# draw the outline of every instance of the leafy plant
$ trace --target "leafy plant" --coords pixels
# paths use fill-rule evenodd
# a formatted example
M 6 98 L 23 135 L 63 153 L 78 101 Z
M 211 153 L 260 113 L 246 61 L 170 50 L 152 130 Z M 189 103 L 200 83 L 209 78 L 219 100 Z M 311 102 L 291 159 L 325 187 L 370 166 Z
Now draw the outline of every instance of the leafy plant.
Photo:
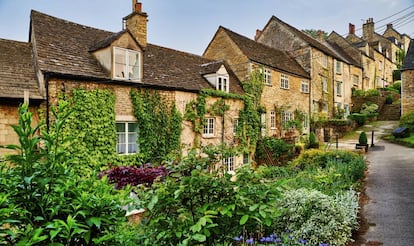
M 309 135 L 309 138 L 308 139 L 306 148 L 319 148 L 319 142 L 317 141 L 315 133 L 312 130 Z
M 359 136 L 359 141 L 358 139 L 359 144 L 364 145 L 366 145 L 368 142 L 366 133 L 363 131 L 362 131 Z
M 123 189 L 126 185 L 135 186 L 142 184 L 150 185 L 158 178 L 162 178 L 167 175 L 167 171 L 165 167 L 161 166 L 156 167 L 152 167 L 147 164 L 140 167 L 126 166 L 117 166 L 113 167 L 108 170 L 99 173 L 99 177 L 107 176 L 109 183 L 114 183 L 116 189 Z
M 393 98 L 391 94 L 388 94 L 386 97 L 385 103 L 388 104 L 392 104 L 393 102 Z
M 400 119 L 400 123 L 399 126 L 401 127 L 405 127 L 409 128 L 410 132 L 413 132 L 414 130 L 414 111 L 413 111 L 405 113 Z
M 291 157 L 293 153 L 292 153 L 294 146 L 293 144 L 289 144 L 287 143 L 282 139 L 281 139 L 274 137 L 266 137 L 258 141 L 256 153 L 256 160 L 259 160 L 264 161 L 268 158 L 272 158 L 272 162 L 278 162 L 279 157 L 282 155 L 286 155 Z
M 19 124 L 13 127 L 19 137 L 19 145 L 5 146 L 18 152 L 7 157 L 5 162 L 1 162 L 0 185 L 2 191 L 8 191 L 7 193 L 1 192 L 0 207 L 0 214 L 11 212 L 5 217 L 1 217 L 0 228 L 8 228 L 0 238 L 0 242 L 12 245 L 72 245 L 119 244 L 117 235 L 124 233 L 117 230 L 125 223 L 124 211 L 120 206 L 129 202 L 127 190 L 117 191 L 104 180 L 99 180 L 93 169 L 84 168 L 81 173 L 78 167 L 74 165 L 66 148 L 69 140 L 63 133 L 64 126 L 71 113 L 69 104 L 61 101 L 58 109 L 52 109 L 53 119 L 49 132 L 44 131 L 38 132 L 42 125 L 32 126 L 32 114 L 28 109 L 27 103 L 19 106 Z M 127 236 L 131 241 L 135 240 L 131 235 Z

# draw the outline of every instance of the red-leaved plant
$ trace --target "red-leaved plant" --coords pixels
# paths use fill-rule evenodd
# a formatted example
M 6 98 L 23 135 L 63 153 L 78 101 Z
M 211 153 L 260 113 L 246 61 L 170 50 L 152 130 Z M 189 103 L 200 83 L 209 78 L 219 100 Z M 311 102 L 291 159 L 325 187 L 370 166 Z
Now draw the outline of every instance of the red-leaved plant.
M 99 173 L 99 177 L 107 176 L 109 183 L 115 184 L 115 189 L 121 189 L 128 185 L 135 186 L 141 184 L 146 184 L 151 185 L 155 179 L 165 177 L 167 174 L 167 169 L 163 166 L 152 167 L 150 164 L 146 164 L 140 167 L 126 166 L 116 166 L 103 172 Z

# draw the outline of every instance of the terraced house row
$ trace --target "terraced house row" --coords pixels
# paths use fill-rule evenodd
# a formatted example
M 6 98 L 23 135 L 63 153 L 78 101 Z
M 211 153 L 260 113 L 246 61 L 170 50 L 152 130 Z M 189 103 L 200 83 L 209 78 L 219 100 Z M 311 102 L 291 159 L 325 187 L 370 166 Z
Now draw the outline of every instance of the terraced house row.
M 405 50 L 411 40 L 408 36 L 399 34 L 390 24 L 382 36 L 374 32 L 374 23 L 371 18 L 363 25 L 363 37 L 355 36 L 355 26 L 350 24 L 349 35 L 345 38 L 333 31 L 326 40 L 317 40 L 273 16 L 262 30 L 258 30 L 253 40 L 220 26 L 202 56 L 147 43 L 147 28 L 148 14 L 142 11 L 142 4 L 134 0 L 132 13 L 123 19 L 124 29 L 117 33 L 109 32 L 75 23 L 35 11 L 31 11 L 30 32 L 30 42 L 22 42 L 0 39 L 0 127 L 0 145 L 18 143 L 18 139 L 10 126 L 18 122 L 17 107 L 23 101 L 28 102 L 38 121 L 45 119 L 48 126 L 53 119 L 50 108 L 57 105 L 62 98 L 71 98 L 76 91 L 109 91 L 114 97 L 112 122 L 108 125 L 116 131 L 112 155 L 129 156 L 141 152 L 139 128 L 140 124 L 131 94 L 135 91 L 156 92 L 165 99 L 164 103 L 176 108 L 182 116 L 180 143 L 182 154 L 186 155 L 191 149 L 199 149 L 205 146 L 218 146 L 222 144 L 235 148 L 244 145 L 237 154 L 225 156 L 222 162 L 228 171 L 232 171 L 239 166 L 250 162 L 255 148 L 240 139 L 241 112 L 246 111 L 248 97 L 242 83 L 248 83 L 254 71 L 262 74 L 263 91 L 260 100 L 260 113 L 261 135 L 287 139 L 297 142 L 300 136 L 310 134 L 310 118 L 347 116 L 352 110 L 352 88 L 366 90 L 393 84 L 393 73 L 399 62 L 397 53 Z M 89 146 L 91 153 L 95 151 L 94 146 Z M 254 141 L 247 136 L 243 140 Z M 163 123 L 154 121 L 154 125 Z M 289 124 L 300 121 L 297 125 Z

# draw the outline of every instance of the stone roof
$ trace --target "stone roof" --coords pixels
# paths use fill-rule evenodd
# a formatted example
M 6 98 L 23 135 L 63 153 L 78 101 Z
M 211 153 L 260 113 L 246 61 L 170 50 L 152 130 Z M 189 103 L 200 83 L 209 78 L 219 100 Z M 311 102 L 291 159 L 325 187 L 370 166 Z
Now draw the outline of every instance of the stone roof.
M 222 29 L 233 41 L 248 58 L 253 61 L 276 69 L 284 72 L 289 73 L 305 78 L 310 78 L 310 76 L 287 52 L 275 49 L 260 43 L 241 35 L 221 26 L 218 29 Z
M 34 99 L 43 99 L 39 91 L 38 83 L 34 67 L 32 61 L 32 47 L 30 43 L 21 42 L 9 40 L 0 39 L 0 97 L 3 98 L 24 98 L 24 92 L 26 89 L 29 93 L 29 98 Z
M 126 31 L 115 33 L 89 27 L 47 15 L 36 11 L 32 11 L 31 16 L 31 31 L 35 38 L 35 45 L 38 56 L 37 57 L 39 66 L 42 71 L 65 75 L 79 76 L 97 79 L 111 80 L 109 73 L 105 71 L 92 54 L 91 51 L 107 46 Z M 151 44 L 148 44 L 145 48 L 143 54 L 143 78 L 140 85 L 167 87 L 173 89 L 197 91 L 204 88 L 213 88 L 202 75 L 202 65 L 213 61 L 200 56 L 163 47 Z M 243 93 L 239 80 L 234 76 L 230 78 L 230 92 Z
M 327 55 L 331 56 L 341 61 L 341 57 L 338 57 L 335 53 L 322 43 L 308 35 L 294 27 L 274 16 L 272 16 L 267 25 L 271 22 L 274 21 L 282 23 L 285 26 L 290 29 L 290 30 L 294 35 L 294 36 L 298 37 L 308 44 L 312 47 L 319 50 Z
M 401 70 L 414 70 L 414 41 L 411 41 L 405 57 Z
M 327 41 L 325 44 L 327 46 L 334 52 L 335 52 L 337 56 L 341 57 L 341 60 L 348 64 L 356 66 L 362 68 L 361 62 L 360 61 L 358 62 L 351 57 L 343 48 L 336 43 L 334 42 Z

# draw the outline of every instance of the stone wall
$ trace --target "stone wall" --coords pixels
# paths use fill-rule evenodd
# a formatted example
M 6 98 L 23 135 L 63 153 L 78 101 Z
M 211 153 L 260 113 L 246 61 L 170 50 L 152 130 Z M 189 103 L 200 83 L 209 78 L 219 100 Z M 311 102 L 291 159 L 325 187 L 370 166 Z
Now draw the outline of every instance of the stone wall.
M 402 89 L 401 87 L 402 93 L 402 98 L 401 102 L 402 106 L 401 111 L 402 115 L 403 115 L 409 112 L 414 111 L 414 70 L 406 70 L 402 72 Z

